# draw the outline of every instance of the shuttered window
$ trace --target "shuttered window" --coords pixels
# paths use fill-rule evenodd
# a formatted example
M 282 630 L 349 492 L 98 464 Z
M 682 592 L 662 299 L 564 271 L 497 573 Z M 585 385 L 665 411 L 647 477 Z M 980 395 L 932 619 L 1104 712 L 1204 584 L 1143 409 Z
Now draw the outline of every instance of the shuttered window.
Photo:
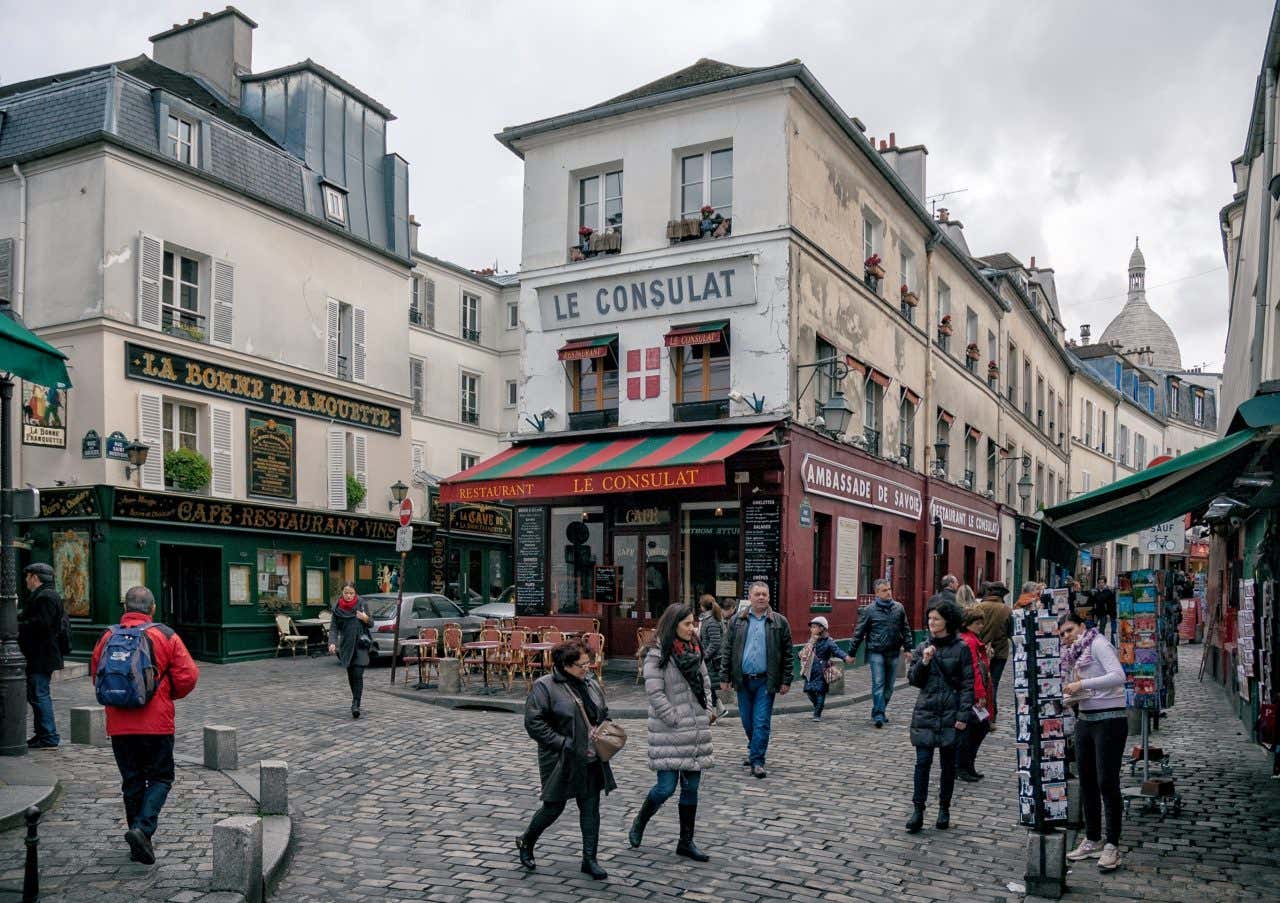
M 431 279 L 426 279 L 425 284 L 425 294 L 424 325 L 428 328 L 435 329 L 435 282 Z
M 233 411 L 229 408 L 214 406 L 210 408 L 211 428 L 211 462 L 212 468 L 211 491 L 214 496 L 223 497 L 230 497 L 234 495 L 233 471 Z
M 14 279 L 14 255 L 15 243 L 13 238 L 0 239 L 0 303 L 13 304 Z
M 326 450 L 328 507 L 334 510 L 345 511 L 347 507 L 346 478 L 346 462 L 347 458 L 346 447 L 346 432 L 339 429 L 330 429 L 327 434 Z
M 141 392 L 138 395 L 138 439 L 149 447 L 146 463 L 140 469 L 140 484 L 143 489 L 164 490 L 164 473 L 162 440 L 163 436 L 163 398 L 159 393 Z
M 231 347 L 234 339 L 233 322 L 234 296 L 234 266 L 225 260 L 213 260 L 212 265 L 211 322 L 210 337 L 213 344 L 225 347 Z
M 138 240 L 137 295 L 137 325 L 160 331 L 162 325 L 161 306 L 161 287 L 163 245 L 157 237 L 141 233 Z
M 425 400 L 425 372 L 426 362 L 419 358 L 410 358 L 410 386 L 412 401 L 412 411 L 415 416 L 422 416 L 426 415 Z
M 425 470 L 425 461 L 426 451 L 425 446 L 419 443 L 413 443 L 411 446 L 411 476 L 416 476 L 417 473 Z
M 368 482 L 367 459 L 367 436 L 360 434 L 351 434 L 351 448 L 352 452 L 350 464 L 350 471 L 357 481 L 365 490 L 365 498 L 356 509 L 363 512 L 368 511 Z
M 351 358 L 352 359 L 351 378 L 358 382 L 364 382 L 366 378 L 366 312 L 364 308 L 352 306 L 351 311 L 352 339 Z

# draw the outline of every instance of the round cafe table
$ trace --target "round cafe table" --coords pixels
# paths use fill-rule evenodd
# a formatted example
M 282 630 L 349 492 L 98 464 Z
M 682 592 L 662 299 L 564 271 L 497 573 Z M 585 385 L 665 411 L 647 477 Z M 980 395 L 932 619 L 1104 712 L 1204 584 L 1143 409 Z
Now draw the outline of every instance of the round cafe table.
M 547 667 L 546 660 L 546 654 L 555 647 L 555 644 L 548 642 L 542 642 L 528 642 L 524 643 L 522 648 L 526 651 L 540 654 L 542 656 L 544 669 Z
M 481 692 L 487 695 L 492 692 L 489 684 L 488 657 L 489 650 L 500 648 L 502 642 L 498 641 L 475 641 L 463 644 L 464 650 L 479 650 L 482 654 L 482 669 L 484 688 Z

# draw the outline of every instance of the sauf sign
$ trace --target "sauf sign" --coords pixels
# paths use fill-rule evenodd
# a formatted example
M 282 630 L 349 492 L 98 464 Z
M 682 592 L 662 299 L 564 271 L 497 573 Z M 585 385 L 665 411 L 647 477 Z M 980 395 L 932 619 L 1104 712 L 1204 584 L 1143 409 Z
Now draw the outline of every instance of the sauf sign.
M 754 268 L 749 257 L 691 263 L 680 266 L 622 274 L 540 288 L 538 294 L 543 330 L 551 330 L 582 325 L 609 324 L 648 317 L 700 312 L 756 303 Z
M 1183 517 L 1165 523 L 1156 525 L 1140 532 L 1139 539 L 1140 546 L 1147 554 L 1171 554 L 1178 555 L 1185 554 L 1186 541 L 1185 536 L 1185 527 Z

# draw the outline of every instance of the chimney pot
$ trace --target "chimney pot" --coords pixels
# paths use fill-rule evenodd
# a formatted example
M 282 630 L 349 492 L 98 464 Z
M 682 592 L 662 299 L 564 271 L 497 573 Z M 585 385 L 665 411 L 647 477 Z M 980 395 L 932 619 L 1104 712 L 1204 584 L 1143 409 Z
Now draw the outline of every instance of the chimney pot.
M 891 130 L 889 138 L 889 146 L 892 148 L 896 148 L 896 133 Z
M 883 152 L 888 149 L 888 144 L 884 139 L 880 139 L 879 146 L 880 151 Z
M 1036 259 L 1034 255 L 1030 257 L 1029 268 L 1033 270 L 1036 269 Z

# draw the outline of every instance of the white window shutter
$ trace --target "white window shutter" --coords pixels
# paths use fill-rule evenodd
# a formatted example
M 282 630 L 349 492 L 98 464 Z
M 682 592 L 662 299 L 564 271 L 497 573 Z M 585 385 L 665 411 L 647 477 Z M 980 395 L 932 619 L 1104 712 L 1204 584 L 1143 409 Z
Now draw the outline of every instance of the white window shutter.
M 234 496 L 233 473 L 233 413 L 230 408 L 214 406 L 211 409 L 211 458 L 212 472 L 211 489 L 212 495 L 220 497 L 230 497 Z
M 411 476 L 420 471 L 425 470 L 425 446 L 414 442 L 411 447 Z
M 410 393 L 412 400 L 412 410 L 415 415 L 421 416 L 426 414 L 425 401 L 425 362 L 416 358 L 410 358 Z
M 328 298 L 326 341 L 326 372 L 331 376 L 338 376 L 338 370 L 340 321 L 340 302 Z
M 365 498 L 359 506 L 359 510 L 368 511 L 367 441 L 367 437 L 360 434 L 353 434 L 354 476 L 364 489 L 366 493 Z
M 212 264 L 212 282 L 210 330 L 211 344 L 227 347 L 232 347 L 234 337 L 233 324 L 234 294 L 234 265 L 224 260 L 214 260 Z
M 328 507 L 334 510 L 345 511 L 347 507 L 346 476 L 346 432 L 340 429 L 330 429 L 327 434 L 327 473 Z
M 428 328 L 435 329 L 435 282 L 431 279 L 426 279 L 426 299 L 425 324 Z
M 365 351 L 366 329 L 366 310 L 361 307 L 352 307 L 352 349 L 351 378 L 358 382 L 364 382 L 366 378 L 366 355 Z
M 141 484 L 142 489 L 159 490 L 165 489 L 163 453 L 163 396 L 157 393 L 140 392 L 138 396 L 138 439 L 148 446 L 149 450 L 146 463 L 141 467 Z
M 162 322 L 161 299 L 161 282 L 163 258 L 163 246 L 159 238 L 140 232 L 138 243 L 137 292 L 137 325 L 160 331 Z

